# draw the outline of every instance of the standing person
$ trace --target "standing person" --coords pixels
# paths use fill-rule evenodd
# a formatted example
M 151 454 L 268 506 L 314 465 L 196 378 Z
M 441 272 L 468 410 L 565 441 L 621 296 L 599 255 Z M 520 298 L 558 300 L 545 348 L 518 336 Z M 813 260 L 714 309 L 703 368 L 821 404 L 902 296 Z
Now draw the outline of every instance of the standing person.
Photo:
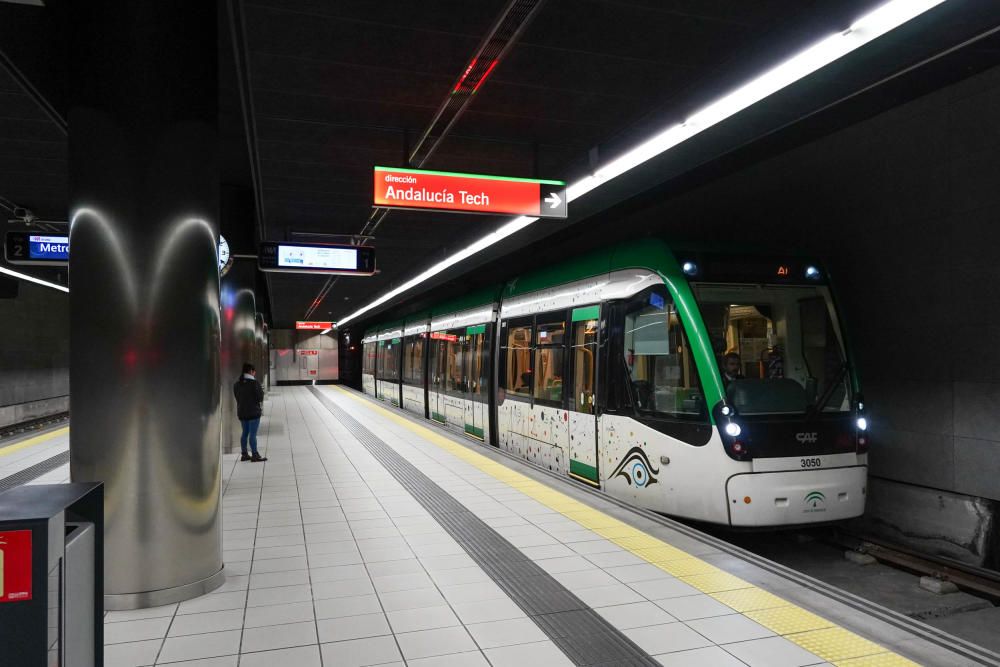
M 258 454 L 257 441 L 257 432 L 262 414 L 263 390 L 260 384 L 256 379 L 256 369 L 251 363 L 244 363 L 241 378 L 232 386 L 237 405 L 237 415 L 242 425 L 241 444 L 241 461 L 263 462 L 268 459 Z M 248 440 L 252 454 L 247 453 Z

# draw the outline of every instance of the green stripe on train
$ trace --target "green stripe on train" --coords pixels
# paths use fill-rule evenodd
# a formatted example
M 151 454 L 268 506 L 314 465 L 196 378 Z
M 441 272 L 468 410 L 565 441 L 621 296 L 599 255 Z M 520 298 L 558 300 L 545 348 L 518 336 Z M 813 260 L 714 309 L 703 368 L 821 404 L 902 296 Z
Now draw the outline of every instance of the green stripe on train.
M 598 319 L 600 310 L 600 305 L 593 305 L 593 306 L 574 308 L 572 312 L 572 322 L 583 321 Z
M 466 433 L 473 435 L 479 438 L 484 438 L 484 429 L 480 427 L 476 427 L 469 424 L 465 424 L 464 427 Z
M 576 460 L 570 459 L 570 473 L 582 477 L 595 481 L 598 481 L 598 475 L 597 468 L 586 464 Z

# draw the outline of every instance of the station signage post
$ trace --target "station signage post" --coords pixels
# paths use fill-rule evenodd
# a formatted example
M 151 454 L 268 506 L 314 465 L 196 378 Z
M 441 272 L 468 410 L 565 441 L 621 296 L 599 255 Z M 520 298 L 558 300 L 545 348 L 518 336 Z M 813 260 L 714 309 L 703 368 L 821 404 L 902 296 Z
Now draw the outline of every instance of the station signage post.
M 563 181 L 532 179 L 375 166 L 374 171 L 374 207 L 492 214 L 508 214 L 563 219 L 567 218 L 566 185 Z

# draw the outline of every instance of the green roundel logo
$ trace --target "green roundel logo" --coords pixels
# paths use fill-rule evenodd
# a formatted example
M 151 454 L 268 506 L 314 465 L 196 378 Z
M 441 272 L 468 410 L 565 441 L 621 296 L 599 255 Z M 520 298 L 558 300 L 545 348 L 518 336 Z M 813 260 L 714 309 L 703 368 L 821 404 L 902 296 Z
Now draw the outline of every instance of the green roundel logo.
M 819 491 L 811 491 L 805 495 L 804 500 L 805 504 L 811 509 L 805 511 L 825 511 L 825 501 L 826 503 L 825 495 Z

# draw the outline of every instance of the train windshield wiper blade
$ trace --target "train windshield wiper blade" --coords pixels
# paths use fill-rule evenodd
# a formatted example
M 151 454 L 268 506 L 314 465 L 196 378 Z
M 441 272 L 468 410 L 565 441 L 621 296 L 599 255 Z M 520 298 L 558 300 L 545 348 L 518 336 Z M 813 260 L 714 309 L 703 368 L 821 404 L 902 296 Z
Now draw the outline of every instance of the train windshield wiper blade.
M 828 386 L 824 393 L 813 409 L 814 414 L 822 412 L 833 395 L 835 389 L 842 381 L 848 369 L 848 362 L 843 362 L 834 379 Z

